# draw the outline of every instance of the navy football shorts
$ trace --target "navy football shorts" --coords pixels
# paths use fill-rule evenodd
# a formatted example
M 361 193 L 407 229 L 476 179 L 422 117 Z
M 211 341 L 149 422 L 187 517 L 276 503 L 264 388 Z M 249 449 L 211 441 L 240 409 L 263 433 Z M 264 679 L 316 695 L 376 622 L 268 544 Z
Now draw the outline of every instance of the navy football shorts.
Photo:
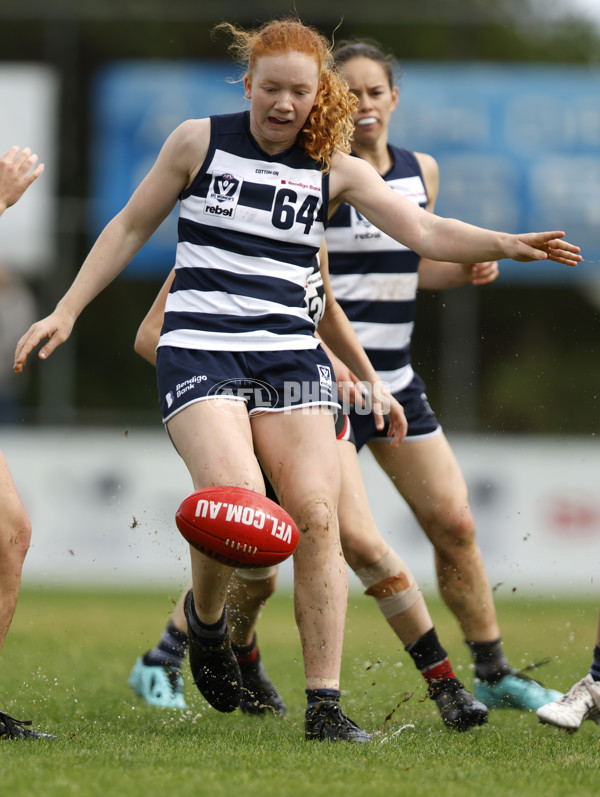
M 423 380 L 415 373 L 411 382 L 406 388 L 393 394 L 397 401 L 403 406 L 408 425 L 408 430 L 404 442 L 428 438 L 437 434 L 441 431 L 441 427 L 428 402 Z M 384 429 L 380 431 L 376 429 L 373 414 L 361 415 L 351 408 L 349 417 L 357 450 L 361 449 L 364 444 L 374 439 L 382 439 L 387 440 L 387 431 L 388 427 L 387 418 Z
M 250 415 L 262 412 L 274 412 L 316 406 L 326 406 L 338 410 L 337 391 L 330 361 L 321 347 L 304 350 L 233 352 L 194 350 L 175 347 L 162 346 L 157 349 L 156 367 L 160 409 L 164 423 L 182 409 L 196 402 L 214 398 L 224 398 L 245 402 Z

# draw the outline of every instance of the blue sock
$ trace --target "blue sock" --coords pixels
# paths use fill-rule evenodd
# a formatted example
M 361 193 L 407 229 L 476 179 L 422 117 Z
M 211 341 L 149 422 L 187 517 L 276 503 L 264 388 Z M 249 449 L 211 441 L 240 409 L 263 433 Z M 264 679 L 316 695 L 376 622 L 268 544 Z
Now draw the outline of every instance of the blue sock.
M 173 666 L 181 669 L 188 646 L 188 637 L 186 633 L 178 630 L 170 619 L 157 645 L 151 650 L 146 653 L 143 658 L 144 664 L 151 666 Z
M 315 690 L 306 689 L 305 692 L 307 696 L 307 709 L 315 708 L 319 703 L 328 702 L 339 702 L 341 695 L 341 691 L 334 689 L 313 689 Z
M 594 649 L 593 657 L 593 661 L 589 671 L 589 673 L 592 677 L 594 681 L 600 681 L 600 646 L 596 645 Z

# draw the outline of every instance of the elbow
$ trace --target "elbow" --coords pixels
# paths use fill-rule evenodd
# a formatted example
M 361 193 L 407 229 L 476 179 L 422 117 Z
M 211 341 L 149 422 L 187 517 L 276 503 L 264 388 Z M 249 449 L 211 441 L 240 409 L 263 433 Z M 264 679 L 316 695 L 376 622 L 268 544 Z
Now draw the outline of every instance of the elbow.
M 156 355 L 154 342 L 148 335 L 143 332 L 138 331 L 134 343 L 134 352 L 152 364 L 155 364 Z
M 136 335 L 133 348 L 135 353 L 143 357 L 146 349 L 144 337 L 139 331 Z

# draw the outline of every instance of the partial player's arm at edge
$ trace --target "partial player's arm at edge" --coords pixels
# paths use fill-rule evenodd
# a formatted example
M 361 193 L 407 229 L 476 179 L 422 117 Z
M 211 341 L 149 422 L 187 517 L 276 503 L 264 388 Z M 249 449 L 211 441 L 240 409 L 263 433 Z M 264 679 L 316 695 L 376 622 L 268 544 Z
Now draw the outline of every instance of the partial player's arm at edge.
M 161 329 L 163 324 L 166 302 L 175 274 L 175 269 L 172 269 L 156 297 L 150 309 L 138 328 L 134 344 L 134 351 L 146 360 L 152 365 L 156 365 L 156 350 L 160 336 Z

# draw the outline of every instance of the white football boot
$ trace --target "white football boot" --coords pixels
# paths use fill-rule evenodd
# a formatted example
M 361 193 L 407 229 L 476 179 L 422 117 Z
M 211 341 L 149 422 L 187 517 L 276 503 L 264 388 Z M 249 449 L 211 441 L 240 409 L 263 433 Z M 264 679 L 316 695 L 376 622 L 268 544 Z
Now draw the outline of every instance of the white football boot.
M 573 732 L 578 730 L 584 720 L 589 719 L 600 725 L 600 682 L 595 681 L 589 673 L 583 678 L 574 684 L 568 692 L 558 700 L 547 704 L 537 709 L 536 713 L 540 722 L 552 725 Z

